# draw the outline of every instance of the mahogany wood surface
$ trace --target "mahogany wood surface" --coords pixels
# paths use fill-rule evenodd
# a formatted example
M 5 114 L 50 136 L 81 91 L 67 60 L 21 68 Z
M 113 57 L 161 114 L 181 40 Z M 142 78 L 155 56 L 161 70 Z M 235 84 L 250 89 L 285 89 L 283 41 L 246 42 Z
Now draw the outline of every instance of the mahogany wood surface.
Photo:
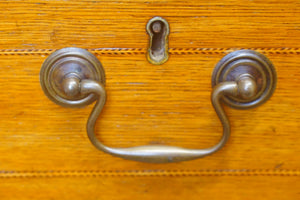
M 298 90 L 300 83 L 300 0 L 264 1 L 184 1 L 180 0 L 152 1 L 141 0 L 97 1 L 33 1 L 0 1 L 0 111 L 0 199 L 193 199 L 300 199 L 300 147 L 299 142 L 300 122 L 300 94 Z M 44 95 L 39 82 L 39 71 L 44 60 L 54 50 L 71 46 L 85 48 L 96 55 L 103 64 L 106 74 L 107 103 L 101 116 L 96 123 L 97 137 L 106 144 L 115 147 L 126 147 L 148 144 L 161 144 L 181 146 L 187 148 L 204 148 L 216 144 L 222 134 L 222 127 L 214 111 L 210 101 L 212 71 L 220 59 L 228 53 L 241 48 L 255 50 L 264 54 L 274 63 L 278 77 L 277 88 L 270 100 L 261 106 L 250 110 L 237 110 L 225 107 L 232 126 L 232 134 L 227 145 L 217 153 L 197 160 L 171 164 L 150 164 L 124 160 L 106 154 L 95 149 L 88 139 L 85 130 L 86 122 L 93 105 L 78 109 L 64 108 L 54 104 Z M 145 55 L 148 39 L 145 29 L 146 22 L 154 16 L 163 16 L 170 23 L 170 57 L 167 63 L 156 66 L 149 63 Z

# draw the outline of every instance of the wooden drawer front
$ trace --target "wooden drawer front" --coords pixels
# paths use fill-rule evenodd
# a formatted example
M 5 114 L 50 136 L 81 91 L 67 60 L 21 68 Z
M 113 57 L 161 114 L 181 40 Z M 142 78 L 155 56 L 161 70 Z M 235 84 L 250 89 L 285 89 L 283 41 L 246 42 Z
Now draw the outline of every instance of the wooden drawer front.
M 239 47 L 243 48 L 258 47 L 300 47 L 299 28 L 299 0 L 291 0 L 267 1 L 262 0 L 242 2 L 238 0 L 214 1 L 197 1 L 167 0 L 162 2 L 158 0 L 149 1 L 141 0 L 123 0 L 116 2 L 110 0 L 98 1 L 53 1 L 32 0 L 20 2 L 0 2 L 1 9 L 0 42 L 2 48 L 11 49 L 55 49 L 70 46 L 81 46 L 85 48 L 105 48 L 109 47 L 126 48 L 143 48 L 147 46 L 148 38 L 145 28 L 147 21 L 154 16 L 160 16 L 166 18 L 170 25 L 170 48 L 197 48 L 201 47 L 224 48 Z
M 300 84 L 300 28 L 300 1 L 250 1 L 243 5 L 240 1 L 216 1 L 212 2 L 196 1 L 124 1 L 30 1 L 0 2 L 1 11 L 0 36 L 0 110 L 0 193 L 7 199 L 71 199 L 154 199 L 210 198 L 247 199 L 299 199 L 300 177 L 299 143 L 300 119 L 300 94 L 297 90 Z M 124 160 L 98 151 L 89 141 L 86 132 L 86 122 L 93 105 L 79 109 L 69 109 L 56 105 L 45 96 L 40 86 L 39 77 L 40 68 L 46 57 L 57 49 L 70 46 L 85 48 L 97 56 L 104 66 L 108 98 L 103 112 L 97 122 L 96 129 L 98 138 L 106 144 L 115 147 L 125 147 L 148 144 L 174 145 L 189 148 L 203 148 L 213 146 L 219 139 L 223 129 L 210 102 L 212 71 L 220 59 L 230 52 L 242 48 L 255 50 L 267 56 L 274 64 L 278 77 L 277 89 L 270 100 L 261 106 L 250 110 L 236 110 L 226 107 L 232 127 L 231 138 L 224 148 L 211 156 L 192 161 L 169 164 L 150 164 Z M 146 22 L 154 16 L 163 16 L 170 23 L 170 57 L 167 63 L 160 65 L 152 65 L 146 59 L 148 36 L 145 30 Z

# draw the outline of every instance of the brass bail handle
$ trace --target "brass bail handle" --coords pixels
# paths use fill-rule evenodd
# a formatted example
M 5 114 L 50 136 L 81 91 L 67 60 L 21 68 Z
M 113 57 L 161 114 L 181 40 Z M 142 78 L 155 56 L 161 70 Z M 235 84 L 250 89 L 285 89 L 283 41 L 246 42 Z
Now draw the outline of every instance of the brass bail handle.
M 211 102 L 223 126 L 223 133 L 221 139 L 215 146 L 204 149 L 187 149 L 173 146 L 157 145 L 150 145 L 125 148 L 113 148 L 106 146 L 96 138 L 95 131 L 95 124 L 106 102 L 105 78 L 103 67 L 97 58 L 86 50 L 78 48 L 64 48 L 55 52 L 48 57 L 43 64 L 40 75 L 41 84 L 44 91 L 48 98 L 60 105 L 68 107 L 80 107 L 88 104 L 96 100 L 97 101 L 89 117 L 87 124 L 87 134 L 92 144 L 98 149 L 115 156 L 130 160 L 153 163 L 162 163 L 177 162 L 195 159 L 209 155 L 221 149 L 225 145 L 229 138 L 230 134 L 230 124 L 228 119 L 221 104 L 222 101 L 230 106 L 234 108 L 244 109 L 254 107 L 260 105 L 270 98 L 275 89 L 276 83 L 276 72 L 271 62 L 263 55 L 253 51 L 247 50 L 241 50 L 233 52 L 225 56 L 217 65 L 213 73 L 212 80 L 213 89 L 211 95 Z

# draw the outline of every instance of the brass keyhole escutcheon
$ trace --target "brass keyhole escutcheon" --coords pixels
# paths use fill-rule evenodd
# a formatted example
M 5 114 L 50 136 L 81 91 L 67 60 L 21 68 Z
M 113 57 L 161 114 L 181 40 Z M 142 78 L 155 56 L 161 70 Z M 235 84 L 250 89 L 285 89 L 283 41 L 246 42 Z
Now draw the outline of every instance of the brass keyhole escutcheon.
M 147 54 L 147 58 L 149 62 L 156 65 L 160 65 L 166 62 L 167 61 L 169 56 L 168 51 L 168 44 L 169 26 L 168 22 L 164 19 L 160 17 L 155 17 L 151 19 L 150 19 L 147 24 L 146 29 L 149 36 L 149 44 Z

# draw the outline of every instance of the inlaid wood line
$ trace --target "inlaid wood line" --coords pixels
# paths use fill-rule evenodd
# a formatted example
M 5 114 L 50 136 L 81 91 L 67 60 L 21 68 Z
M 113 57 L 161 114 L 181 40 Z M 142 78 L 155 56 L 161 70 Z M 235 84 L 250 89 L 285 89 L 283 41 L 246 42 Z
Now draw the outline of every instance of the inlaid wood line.
M 128 176 L 126 177 L 161 176 L 175 177 L 182 176 L 300 176 L 300 170 L 291 170 L 283 169 L 279 170 L 269 169 L 251 169 L 247 170 L 239 169 L 230 169 L 226 170 L 132 170 L 124 171 L 120 170 L 112 171 L 0 171 L 0 178 L 23 178 L 46 177 L 44 178 L 51 177 L 121 177 Z
M 300 54 L 300 48 L 170 48 L 168 53 L 175 55 L 183 55 L 206 54 L 226 54 L 237 50 L 244 49 L 248 49 L 258 51 L 262 53 L 269 54 Z M 105 55 L 132 55 L 145 54 L 147 50 L 144 48 L 96 48 L 91 49 L 86 49 L 94 54 Z M 55 49 L 0 49 L 0 55 L 48 55 L 57 50 Z

